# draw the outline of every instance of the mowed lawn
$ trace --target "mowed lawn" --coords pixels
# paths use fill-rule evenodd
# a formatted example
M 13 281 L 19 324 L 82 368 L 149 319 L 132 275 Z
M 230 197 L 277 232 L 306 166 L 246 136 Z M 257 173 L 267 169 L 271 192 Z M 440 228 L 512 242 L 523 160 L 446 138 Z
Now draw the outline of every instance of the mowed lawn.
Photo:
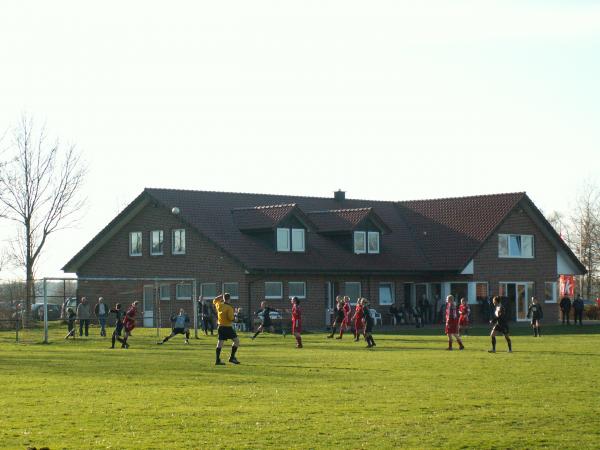
M 348 334 L 342 341 L 325 339 L 325 334 L 305 334 L 305 349 L 296 349 L 291 336 L 264 335 L 252 342 L 247 333 L 242 333 L 242 346 L 238 354 L 242 365 L 214 367 L 214 337 L 202 337 L 185 346 L 180 335 L 163 346 L 156 345 L 156 331 L 136 329 L 129 350 L 109 349 L 109 339 L 97 337 L 97 329 L 92 330 L 93 337 L 65 342 L 62 329 L 51 330 L 51 344 L 13 344 L 14 333 L 0 332 L 0 448 L 48 447 L 52 449 L 117 448 L 284 448 L 600 448 L 600 326 L 569 327 L 547 326 L 543 338 L 534 340 L 527 328 L 514 328 L 514 352 L 508 355 L 503 338 L 498 340 L 498 354 L 488 354 L 487 328 L 476 329 L 465 339 L 466 351 L 445 351 L 446 341 L 440 330 L 401 328 L 398 333 L 375 335 L 378 347 L 367 351 L 364 342 L 354 343 Z

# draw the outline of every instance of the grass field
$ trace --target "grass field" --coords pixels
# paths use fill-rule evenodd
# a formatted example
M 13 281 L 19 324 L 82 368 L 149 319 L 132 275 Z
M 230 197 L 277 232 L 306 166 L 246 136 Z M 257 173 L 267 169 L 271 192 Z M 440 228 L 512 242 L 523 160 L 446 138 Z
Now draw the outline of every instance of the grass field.
M 498 354 L 488 354 L 489 340 L 483 327 L 465 339 L 466 351 L 445 351 L 446 341 L 438 330 L 403 329 L 397 334 L 375 335 L 378 346 L 373 350 L 364 349 L 364 342 L 327 340 L 324 334 L 306 334 L 304 349 L 295 349 L 293 338 L 266 334 L 253 341 L 244 332 L 239 357 L 242 365 L 214 367 L 214 338 L 203 336 L 186 347 L 179 336 L 162 346 L 155 345 L 156 335 L 150 330 L 135 330 L 130 350 L 109 349 L 109 340 L 97 336 L 65 342 L 62 329 L 51 330 L 51 344 L 14 344 L 14 334 L 0 332 L 0 412 L 0 448 L 48 447 L 52 449 L 117 448 L 346 448 L 600 448 L 600 327 L 547 327 L 541 340 L 531 337 L 527 328 L 514 329 L 513 354 L 507 354 L 504 339 L 498 339 Z

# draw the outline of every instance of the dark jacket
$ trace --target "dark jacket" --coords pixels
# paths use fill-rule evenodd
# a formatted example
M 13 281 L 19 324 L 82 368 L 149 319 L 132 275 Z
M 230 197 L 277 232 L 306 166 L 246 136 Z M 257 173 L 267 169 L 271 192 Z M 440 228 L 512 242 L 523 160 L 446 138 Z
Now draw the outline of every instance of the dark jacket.
M 580 312 L 584 310 L 584 304 L 582 299 L 581 298 L 577 298 L 573 301 L 572 305 L 575 311 Z
M 563 297 L 560 302 L 560 309 L 564 311 L 569 311 L 571 308 L 571 302 L 570 298 L 567 297 Z

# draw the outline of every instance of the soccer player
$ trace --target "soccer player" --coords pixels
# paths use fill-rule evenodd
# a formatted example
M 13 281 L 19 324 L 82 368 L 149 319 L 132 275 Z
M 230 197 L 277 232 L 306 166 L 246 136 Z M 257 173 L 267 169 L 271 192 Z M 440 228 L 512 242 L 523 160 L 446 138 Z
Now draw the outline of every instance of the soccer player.
M 496 334 L 501 332 L 504 336 L 508 345 L 508 352 L 512 353 L 512 344 L 509 335 L 508 319 L 505 307 L 503 306 L 499 297 L 495 296 L 493 299 L 493 304 L 495 308 L 492 320 L 490 321 L 493 325 L 491 333 L 491 337 L 492 349 L 487 352 L 494 353 L 496 352 Z
M 292 333 L 295 337 L 297 342 L 296 347 L 299 348 L 303 348 L 301 334 L 301 313 L 300 302 L 298 298 L 294 296 L 291 298 L 292 310 Z
M 362 298 L 357 299 L 357 303 L 355 308 L 355 312 L 352 318 L 354 325 L 354 337 L 355 335 L 354 341 L 358 343 L 360 336 L 363 332 L 364 327 L 363 320 L 364 315 L 363 313 Z
M 542 306 L 538 302 L 537 297 L 532 297 L 532 302 L 529 307 L 527 317 L 531 319 L 531 325 L 533 329 L 534 333 L 534 337 L 541 337 L 540 322 L 543 317 L 543 313 Z
M 233 340 L 229 362 L 233 364 L 240 364 L 235 355 L 240 344 L 239 339 L 232 325 L 234 318 L 234 307 L 229 303 L 230 299 L 230 293 L 225 293 L 216 297 L 213 301 L 213 303 L 217 312 L 218 334 L 218 338 L 216 350 L 216 360 L 215 365 L 225 365 L 220 358 L 222 347 L 225 341 L 230 339 Z
M 374 323 L 374 319 L 371 315 L 369 307 L 369 302 L 366 298 L 362 298 L 362 303 L 361 301 L 363 311 L 364 321 L 364 336 L 367 343 L 367 348 L 371 348 L 377 345 L 376 344 L 372 336 L 372 331 Z
M 332 339 L 336 332 L 337 325 L 340 325 L 341 329 L 341 333 L 343 333 L 343 329 L 342 329 L 345 316 L 344 307 L 343 296 L 336 296 L 336 305 L 334 311 L 334 317 L 332 325 L 332 329 L 331 333 L 326 337 Z
M 448 346 L 447 350 L 452 350 L 453 340 L 453 336 L 459 344 L 459 350 L 463 350 L 464 346 L 460 337 L 458 334 L 458 315 L 456 306 L 454 302 L 454 295 L 448 295 L 446 301 L 446 321 L 445 332 L 448 337 Z
M 189 345 L 189 324 L 190 320 L 184 309 L 180 308 L 178 315 L 172 315 L 170 319 L 173 325 L 170 335 L 165 337 L 162 341 L 156 344 L 162 344 L 166 342 L 171 338 L 178 334 L 184 334 L 185 338 L 184 343 Z
M 335 339 L 342 339 L 344 333 L 350 326 L 351 320 L 350 315 L 351 311 L 350 298 L 347 296 L 343 296 L 343 303 L 342 307 L 344 315 L 344 318 L 340 327 L 340 335 Z
M 465 297 L 461 298 L 461 303 L 458 309 L 459 316 L 458 323 L 458 335 L 462 337 L 463 335 L 466 336 L 469 325 L 470 308 Z
M 117 337 L 116 339 L 122 344 L 122 348 L 129 349 L 128 338 L 130 337 L 131 333 L 135 327 L 135 319 L 137 312 L 137 308 L 140 302 L 135 300 L 125 313 L 123 320 L 123 328 L 125 331 L 123 338 Z
M 111 339 L 112 343 L 111 348 L 114 349 L 115 345 L 116 339 L 121 336 L 122 331 L 123 327 L 123 312 L 121 308 L 121 304 L 117 303 L 114 308 L 110 310 L 110 314 L 111 313 L 115 314 L 116 321 L 114 330 Z
M 270 315 L 271 312 L 276 312 L 278 311 L 270 307 L 269 307 L 266 301 L 262 301 L 260 310 L 256 311 L 255 315 L 262 316 L 262 321 L 257 330 L 251 339 L 253 340 L 262 332 L 267 328 L 272 334 L 273 330 L 273 324 Z

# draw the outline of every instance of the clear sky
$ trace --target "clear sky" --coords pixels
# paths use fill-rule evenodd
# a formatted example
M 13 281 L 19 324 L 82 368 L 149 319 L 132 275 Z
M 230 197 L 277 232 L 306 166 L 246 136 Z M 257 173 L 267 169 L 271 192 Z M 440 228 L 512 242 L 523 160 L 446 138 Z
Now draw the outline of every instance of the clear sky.
M 61 275 L 60 268 L 145 187 L 155 187 L 328 196 L 340 187 L 352 198 L 399 200 L 525 191 L 543 211 L 567 211 L 584 178 L 600 182 L 600 2 L 588 1 L 399 1 L 316 0 L 312 1 L 100 1 L 9 1 L 0 2 L 0 133 L 13 127 L 23 112 L 34 115 L 53 134 L 78 146 L 90 166 L 85 191 L 89 205 L 77 227 L 53 236 L 36 275 Z M 3 243 L 12 236 L 12 225 L 0 228 Z

